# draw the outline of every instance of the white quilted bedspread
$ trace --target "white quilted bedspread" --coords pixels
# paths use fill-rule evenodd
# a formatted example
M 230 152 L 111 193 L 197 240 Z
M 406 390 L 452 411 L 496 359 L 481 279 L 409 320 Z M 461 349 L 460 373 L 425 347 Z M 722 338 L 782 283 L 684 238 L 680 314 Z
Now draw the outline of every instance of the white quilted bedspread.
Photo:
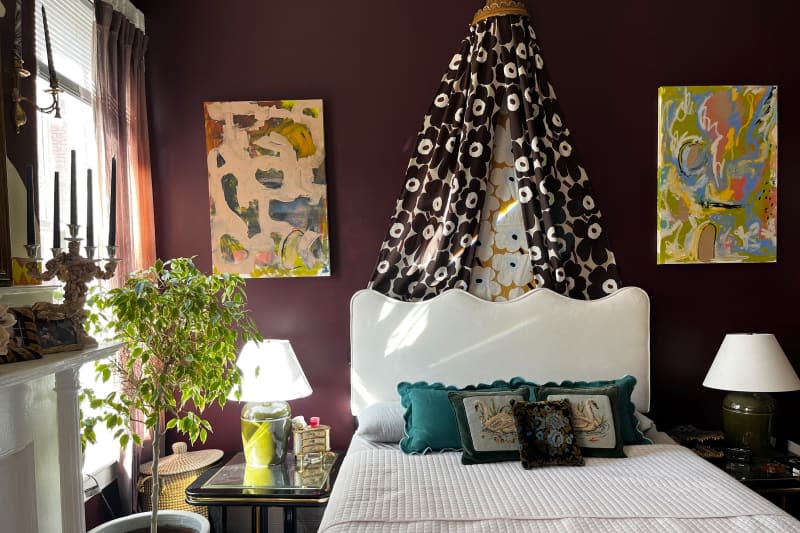
M 419 533 L 452 532 L 478 533 L 545 532 L 709 532 L 727 533 L 737 531 L 770 532 L 800 532 L 800 523 L 717 468 L 683 447 L 672 445 L 626 446 L 627 459 L 588 459 L 585 467 L 551 467 L 525 471 L 518 462 L 465 466 L 460 464 L 460 452 L 411 456 L 394 449 L 352 449 L 343 462 L 319 531 L 323 533 Z

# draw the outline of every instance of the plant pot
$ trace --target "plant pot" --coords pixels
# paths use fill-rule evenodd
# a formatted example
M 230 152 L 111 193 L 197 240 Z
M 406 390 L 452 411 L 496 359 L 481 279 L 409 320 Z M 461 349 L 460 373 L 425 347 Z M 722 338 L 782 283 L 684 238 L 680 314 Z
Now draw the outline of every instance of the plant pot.
M 195 533 L 210 533 L 210 524 L 206 518 L 198 514 L 184 511 L 170 510 L 162 510 L 158 512 L 158 525 L 160 529 L 163 526 L 174 526 L 186 528 Z M 151 516 L 151 512 L 142 512 L 116 519 L 98 526 L 88 533 L 128 533 L 138 529 L 145 528 L 149 531 Z

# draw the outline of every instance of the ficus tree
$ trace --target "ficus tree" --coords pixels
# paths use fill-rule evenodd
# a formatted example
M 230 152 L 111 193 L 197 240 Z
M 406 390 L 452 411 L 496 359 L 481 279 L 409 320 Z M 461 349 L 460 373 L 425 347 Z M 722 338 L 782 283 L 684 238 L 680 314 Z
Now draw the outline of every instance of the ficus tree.
M 90 322 L 110 332 L 114 340 L 124 344 L 123 349 L 112 359 L 96 363 L 96 371 L 103 381 L 116 379 L 116 390 L 103 398 L 86 393 L 89 405 L 101 413 L 84 420 L 83 431 L 86 441 L 94 436 L 94 424 L 105 423 L 124 448 L 131 439 L 141 445 L 141 436 L 131 430 L 131 421 L 139 416 L 152 437 L 153 463 L 151 533 L 156 532 L 160 484 L 158 472 L 159 449 L 163 434 L 160 423 L 162 412 L 166 420 L 166 429 L 174 428 L 188 436 L 191 442 L 205 441 L 213 425 L 201 415 L 207 406 L 215 402 L 223 407 L 230 390 L 239 390 L 241 375 L 235 364 L 239 346 L 248 340 L 261 338 L 247 309 L 244 281 L 240 276 L 228 274 L 205 274 L 198 269 L 191 258 L 179 258 L 166 261 L 157 260 L 153 267 L 132 274 L 121 287 L 97 294 L 91 300 Z

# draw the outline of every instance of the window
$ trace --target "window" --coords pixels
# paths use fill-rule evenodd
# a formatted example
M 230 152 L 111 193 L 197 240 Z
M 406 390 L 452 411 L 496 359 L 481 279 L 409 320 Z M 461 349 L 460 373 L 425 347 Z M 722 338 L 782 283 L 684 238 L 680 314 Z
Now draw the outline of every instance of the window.
M 37 112 L 38 187 L 40 208 L 41 255 L 46 260 L 52 257 L 54 209 L 54 172 L 59 171 L 60 224 L 61 246 L 66 251 L 67 224 L 70 216 L 70 151 L 76 150 L 77 212 L 78 223 L 81 227 L 78 236 L 85 239 L 87 219 L 87 169 L 93 169 L 93 214 L 95 246 L 104 245 L 108 212 L 104 185 L 97 174 L 98 161 L 93 108 L 92 64 L 94 7 L 88 0 L 36 0 L 36 42 L 38 74 L 35 85 L 38 105 L 43 107 L 51 104 L 51 96 L 43 91 L 49 87 L 47 58 L 40 7 L 44 4 L 46 9 L 54 63 L 63 92 L 60 96 L 61 118 Z M 86 449 L 84 472 L 96 475 L 118 459 L 119 447 L 105 428 L 99 425 L 96 429 L 98 442 Z M 81 386 L 93 389 L 97 397 L 108 395 L 113 385 L 95 382 L 94 366 L 91 362 L 80 370 Z M 105 256 L 105 247 L 99 247 L 94 257 Z M 85 253 L 83 247 L 87 243 L 83 240 L 80 253 Z
M 104 220 L 101 216 L 104 194 L 98 194 L 101 189 L 96 170 L 98 162 L 92 102 L 93 5 L 86 0 L 50 1 L 36 0 L 36 45 L 38 74 L 35 85 L 37 104 L 43 107 L 50 105 L 52 98 L 45 90 L 49 87 L 47 59 L 41 13 L 42 4 L 47 9 L 49 30 L 53 54 L 53 61 L 61 86 L 66 91 L 60 94 L 61 118 L 57 118 L 52 114 L 36 113 L 38 129 L 38 172 L 42 257 L 46 260 L 52 257 L 54 206 L 54 172 L 60 172 L 60 230 L 62 248 L 66 249 L 65 237 L 69 236 L 66 225 L 69 221 L 70 151 L 76 150 L 77 212 L 80 237 L 84 238 L 88 219 L 86 210 L 87 188 L 87 169 L 93 169 L 93 214 L 95 245 L 103 234 Z

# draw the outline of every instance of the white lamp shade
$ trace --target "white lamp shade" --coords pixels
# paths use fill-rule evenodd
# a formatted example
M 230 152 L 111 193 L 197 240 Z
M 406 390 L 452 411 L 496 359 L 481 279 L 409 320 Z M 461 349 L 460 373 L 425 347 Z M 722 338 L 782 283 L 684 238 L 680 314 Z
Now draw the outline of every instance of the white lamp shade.
M 770 334 L 727 334 L 723 341 L 703 383 L 705 387 L 729 391 L 752 392 L 786 392 L 800 389 L 800 380 L 774 335 Z
M 312 390 L 292 348 L 289 340 L 266 340 L 261 342 L 249 341 L 245 344 L 237 361 L 237 365 L 242 373 L 242 394 L 239 401 L 251 402 L 286 401 L 309 396 Z M 235 389 L 229 394 L 229 399 L 236 399 L 234 395 Z

